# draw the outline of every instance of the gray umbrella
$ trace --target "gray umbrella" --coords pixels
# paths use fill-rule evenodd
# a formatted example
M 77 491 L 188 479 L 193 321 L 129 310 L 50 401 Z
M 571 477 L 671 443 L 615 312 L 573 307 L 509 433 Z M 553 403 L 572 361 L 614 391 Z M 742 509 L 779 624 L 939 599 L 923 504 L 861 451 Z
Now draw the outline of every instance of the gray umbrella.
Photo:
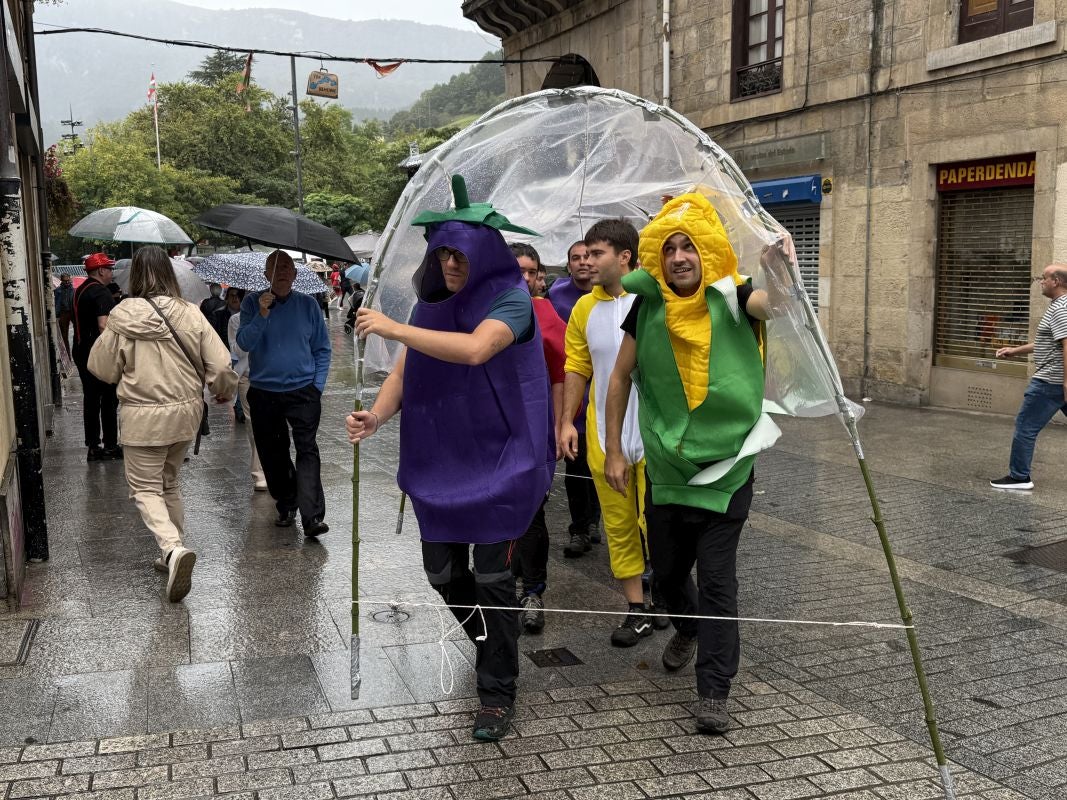
M 193 265 L 181 259 L 170 259 L 183 299 L 198 304 L 210 296 L 210 291 L 208 285 L 192 271 Z M 122 259 L 116 262 L 113 278 L 125 294 L 129 291 L 130 269 L 130 259 Z
M 372 257 L 373 253 L 381 234 L 374 231 L 369 230 L 364 232 L 345 237 L 345 241 L 360 260 L 368 260 Z
M 68 233 L 74 237 L 100 240 L 163 244 L 191 244 L 192 240 L 176 223 L 166 216 L 153 211 L 131 206 L 104 208 L 85 216 L 69 229 Z

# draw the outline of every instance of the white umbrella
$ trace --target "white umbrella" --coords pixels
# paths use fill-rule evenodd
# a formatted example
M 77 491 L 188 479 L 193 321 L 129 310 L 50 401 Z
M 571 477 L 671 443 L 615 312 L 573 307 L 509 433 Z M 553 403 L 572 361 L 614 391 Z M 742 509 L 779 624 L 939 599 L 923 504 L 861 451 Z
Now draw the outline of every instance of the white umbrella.
M 216 253 L 205 258 L 192 268 L 193 274 L 201 279 L 251 291 L 264 291 L 270 287 L 264 273 L 268 254 L 258 251 L 240 251 L 233 253 Z M 299 264 L 296 267 L 296 278 L 292 286 L 293 290 L 306 294 L 317 294 L 333 290 L 318 275 L 306 266 Z
M 166 216 L 153 211 L 131 206 L 106 208 L 93 212 L 79 220 L 68 232 L 71 236 L 90 239 L 161 244 L 191 244 L 192 240 L 176 223 Z
M 352 250 L 355 255 L 362 260 L 370 260 L 381 234 L 374 231 L 369 230 L 364 232 L 345 237 L 345 241 Z
M 170 259 L 183 299 L 198 304 L 210 296 L 210 291 L 208 285 L 192 271 L 193 265 L 181 259 Z M 120 259 L 116 264 L 113 277 L 114 281 L 121 288 L 124 293 L 128 293 L 130 276 L 130 259 Z

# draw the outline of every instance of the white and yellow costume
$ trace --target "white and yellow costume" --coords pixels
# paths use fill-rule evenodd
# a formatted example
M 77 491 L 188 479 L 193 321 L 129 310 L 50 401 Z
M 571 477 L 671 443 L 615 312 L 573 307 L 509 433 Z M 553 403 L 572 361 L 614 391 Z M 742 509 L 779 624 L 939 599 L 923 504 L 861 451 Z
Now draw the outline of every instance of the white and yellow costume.
M 624 334 L 620 327 L 631 308 L 635 295 L 625 293 L 614 298 L 600 286 L 594 286 L 592 291 L 578 299 L 568 322 L 566 336 L 566 372 L 580 374 L 591 382 L 586 422 L 587 460 L 601 506 L 612 572 L 617 579 L 626 579 L 641 575 L 645 568 L 645 555 L 643 547 L 645 478 L 644 451 L 638 423 L 638 399 L 635 387 L 631 392 L 622 429 L 622 452 L 630 468 L 626 497 L 622 496 L 608 485 L 605 478 L 605 429 L 607 389 Z

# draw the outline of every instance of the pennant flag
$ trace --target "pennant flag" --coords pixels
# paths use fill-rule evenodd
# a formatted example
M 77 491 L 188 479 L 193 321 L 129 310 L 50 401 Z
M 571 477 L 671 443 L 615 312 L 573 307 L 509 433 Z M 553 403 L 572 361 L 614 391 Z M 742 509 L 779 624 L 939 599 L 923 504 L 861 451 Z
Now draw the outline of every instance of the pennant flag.
M 379 78 L 383 78 L 387 76 L 397 69 L 404 62 L 403 60 L 389 63 L 382 63 L 369 59 L 363 60 L 377 72 Z
M 249 53 L 246 59 L 244 68 L 241 80 L 236 88 L 236 93 L 239 95 L 243 94 L 249 88 L 251 81 L 251 70 L 253 59 L 253 53 Z M 251 112 L 250 101 L 250 96 L 246 94 L 246 112 Z
M 147 97 L 149 103 L 157 103 L 157 85 L 153 70 L 148 86 Z

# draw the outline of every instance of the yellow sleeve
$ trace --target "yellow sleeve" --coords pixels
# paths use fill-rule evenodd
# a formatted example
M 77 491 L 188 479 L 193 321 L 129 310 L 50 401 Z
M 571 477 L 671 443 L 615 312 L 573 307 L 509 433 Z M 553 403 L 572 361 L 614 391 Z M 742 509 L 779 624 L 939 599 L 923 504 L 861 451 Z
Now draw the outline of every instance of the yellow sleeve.
M 565 372 L 583 375 L 587 380 L 593 377 L 593 367 L 586 337 L 586 326 L 592 309 L 597 300 L 592 294 L 586 294 L 578 300 L 572 311 L 566 328 L 565 343 L 566 359 Z

